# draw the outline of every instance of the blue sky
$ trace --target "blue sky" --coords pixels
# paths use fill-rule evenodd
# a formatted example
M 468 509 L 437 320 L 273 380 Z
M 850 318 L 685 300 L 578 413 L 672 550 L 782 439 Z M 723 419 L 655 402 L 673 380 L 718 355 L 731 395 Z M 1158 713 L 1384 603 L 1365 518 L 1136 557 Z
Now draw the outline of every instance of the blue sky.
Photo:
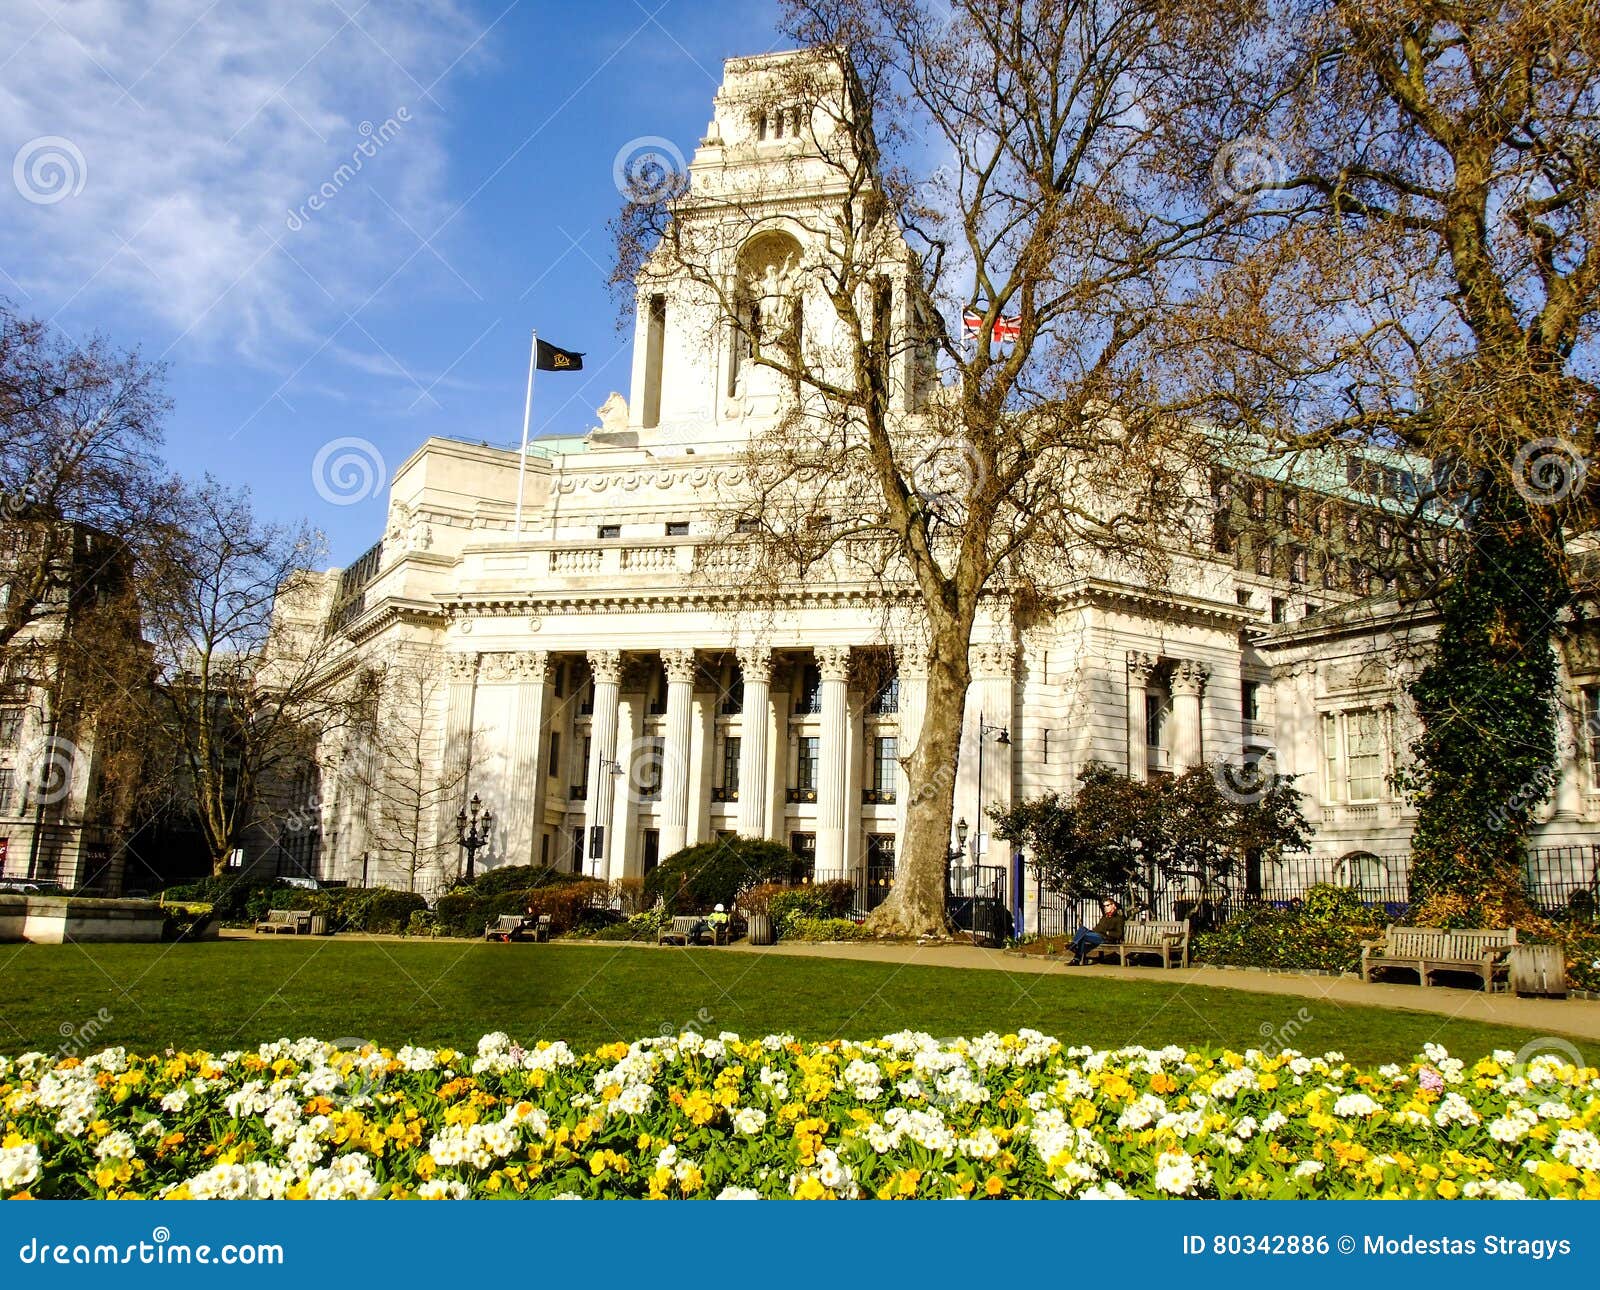
M 588 355 L 584 376 L 551 378 L 540 388 L 534 434 L 582 433 L 611 389 L 627 391 L 630 346 L 605 283 L 612 252 L 606 225 L 619 206 L 613 165 L 634 141 L 659 135 L 689 157 L 709 118 L 722 58 L 775 48 L 775 4 L 754 0 L 631 0 L 558 4 L 527 0 L 72 0 L 9 0 L 0 11 L 0 149 L 11 162 L 10 184 L 0 181 L 0 294 L 79 339 L 97 330 L 168 365 L 173 408 L 166 450 L 175 469 L 250 485 L 264 513 L 310 518 L 327 532 L 336 564 L 350 560 L 382 533 L 385 503 L 355 471 L 343 483 L 360 501 L 314 486 L 313 464 L 337 438 L 368 440 L 387 474 L 429 433 L 514 445 L 520 433 L 529 330 Z

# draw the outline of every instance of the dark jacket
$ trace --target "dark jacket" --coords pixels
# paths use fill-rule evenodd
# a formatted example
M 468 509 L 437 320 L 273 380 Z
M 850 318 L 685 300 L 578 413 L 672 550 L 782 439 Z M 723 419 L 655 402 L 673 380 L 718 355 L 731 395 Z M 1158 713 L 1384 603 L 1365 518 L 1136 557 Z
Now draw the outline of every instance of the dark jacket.
M 1123 940 L 1126 918 L 1120 908 L 1114 912 L 1104 915 L 1094 927 L 1094 932 L 1104 938 L 1106 943 L 1119 943 Z

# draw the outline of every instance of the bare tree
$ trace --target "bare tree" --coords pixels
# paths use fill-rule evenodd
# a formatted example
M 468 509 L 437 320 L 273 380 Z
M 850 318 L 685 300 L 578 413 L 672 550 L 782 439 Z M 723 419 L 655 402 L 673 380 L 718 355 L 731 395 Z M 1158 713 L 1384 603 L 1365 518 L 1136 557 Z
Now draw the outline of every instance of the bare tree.
M 349 783 L 382 872 L 398 874 L 413 892 L 420 876 L 448 868 L 459 850 L 449 828 L 469 773 L 465 750 L 451 753 L 443 749 L 442 711 L 446 684 L 443 662 L 435 653 L 414 657 L 398 656 L 385 665 L 376 679 L 368 710 L 354 728 L 346 764 Z
M 211 853 L 214 872 L 223 872 L 231 854 L 272 809 L 274 785 L 292 779 L 328 732 L 347 725 L 360 703 L 364 679 L 337 673 L 343 651 L 325 629 L 328 601 L 324 578 L 304 572 L 322 556 L 322 537 L 302 526 L 287 527 L 262 520 L 252 511 L 246 490 L 230 490 L 209 477 L 184 497 L 186 527 L 153 564 L 142 583 L 145 627 L 155 653 L 151 732 L 170 746 L 179 785 Z
M 84 572 L 74 555 L 75 525 L 85 525 L 113 539 L 104 549 L 108 558 L 124 559 L 157 533 L 170 510 L 173 488 L 159 459 L 160 423 L 169 405 L 161 389 L 162 370 L 131 353 L 119 353 L 99 337 L 81 345 L 62 338 L 44 321 L 22 317 L 0 302 L 0 523 L 29 537 L 6 563 L 4 599 L 0 599 L 0 653 L 4 652 L 52 600 L 78 593 L 58 582 L 66 573 L 81 578 Z
M 1550 646 L 1571 588 L 1566 536 L 1594 528 L 1600 481 L 1590 469 L 1600 417 L 1600 346 L 1600 12 L 1581 0 L 1406 0 L 1379 6 L 1352 0 L 1246 0 L 1214 7 L 1210 42 L 1234 53 L 1191 140 L 1196 174 L 1231 176 L 1242 218 L 1228 271 L 1212 279 L 1217 303 L 1206 329 L 1208 362 L 1195 369 L 1214 417 L 1247 427 L 1288 450 L 1334 442 L 1410 451 L 1435 463 L 1438 492 L 1468 535 L 1442 589 L 1438 661 L 1413 689 L 1426 732 L 1419 744 L 1418 886 L 1466 896 L 1489 917 L 1515 917 L 1521 904 L 1519 864 L 1532 814 L 1554 780 L 1556 669 Z
M 922 732 L 905 759 L 911 794 L 894 893 L 872 916 L 876 930 L 912 934 L 941 931 L 954 780 L 975 624 L 1025 620 L 1089 574 L 1129 566 L 1154 579 L 1168 566 L 1207 446 L 1167 404 L 1158 378 L 1163 316 L 1182 309 L 1208 236 L 1234 216 L 1225 202 L 1178 204 L 1166 197 L 1158 164 L 1165 119 L 1178 108 L 1187 48 L 1163 39 L 1161 7 L 1132 0 L 925 4 L 910 0 L 791 0 L 783 30 L 809 51 L 780 64 L 740 136 L 713 140 L 724 160 L 655 201 L 635 200 L 620 219 L 618 277 L 645 298 L 671 283 L 700 302 L 709 336 L 731 336 L 737 367 L 729 392 L 734 412 L 775 404 L 778 413 L 752 435 L 727 559 L 743 561 L 747 604 L 772 612 L 817 572 L 876 585 L 894 630 L 927 656 L 929 672 Z

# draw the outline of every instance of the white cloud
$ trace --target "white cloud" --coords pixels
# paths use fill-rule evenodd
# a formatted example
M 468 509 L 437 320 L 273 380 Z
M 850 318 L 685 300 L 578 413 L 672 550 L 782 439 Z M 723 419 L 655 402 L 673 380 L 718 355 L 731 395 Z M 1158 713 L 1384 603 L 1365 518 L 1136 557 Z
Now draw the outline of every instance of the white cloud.
M 0 168 L 0 292 L 43 314 L 106 296 L 138 301 L 191 347 L 234 350 L 270 366 L 283 363 L 287 348 L 319 343 L 407 260 L 449 276 L 432 252 L 418 249 L 454 208 L 446 187 L 447 85 L 479 56 L 483 23 L 446 0 L 226 0 L 9 0 L 0 11 L 0 161 L 22 166 L 18 182 Z M 51 172 L 48 148 L 30 143 L 50 136 L 68 143 L 56 156 L 67 169 Z M 49 201 L 63 178 L 76 192 Z

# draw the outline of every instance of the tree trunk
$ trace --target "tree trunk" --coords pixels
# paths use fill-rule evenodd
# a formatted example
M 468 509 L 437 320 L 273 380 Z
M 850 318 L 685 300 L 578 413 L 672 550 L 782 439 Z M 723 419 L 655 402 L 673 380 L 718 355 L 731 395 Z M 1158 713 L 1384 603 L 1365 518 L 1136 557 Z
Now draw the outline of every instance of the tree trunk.
M 957 765 L 969 678 L 964 641 L 958 651 L 953 647 L 938 649 L 930 667 L 922 725 L 918 741 L 906 764 L 910 797 L 895 884 L 888 899 L 868 917 L 867 928 L 878 935 L 941 936 L 949 930 L 945 909 L 946 876 Z

